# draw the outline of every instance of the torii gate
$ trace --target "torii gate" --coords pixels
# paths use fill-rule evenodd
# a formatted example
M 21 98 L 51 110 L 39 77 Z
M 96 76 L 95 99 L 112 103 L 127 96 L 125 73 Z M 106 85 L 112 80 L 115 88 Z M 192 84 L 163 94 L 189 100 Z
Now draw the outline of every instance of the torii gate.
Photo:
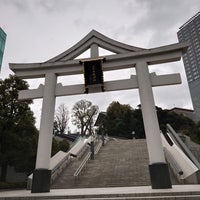
M 151 65 L 176 61 L 180 60 L 182 54 L 187 50 L 187 43 L 178 43 L 151 49 L 145 49 L 127 45 L 111 39 L 94 30 L 93 30 L 75 45 L 61 54 L 43 63 L 22 63 L 18 64 L 14 63 L 9 64 L 11 70 L 19 77 L 24 79 L 45 77 L 45 84 L 38 87 L 38 89 L 26 90 L 19 91 L 19 99 L 30 99 L 43 98 L 42 110 L 37 155 L 36 164 L 36 168 L 33 174 L 32 191 L 34 193 L 50 191 L 50 176 L 51 178 L 50 162 L 52 138 L 55 103 L 56 96 L 62 96 L 82 94 L 88 89 L 84 84 L 65 86 L 61 84 L 57 84 L 57 76 L 80 74 L 84 72 L 84 67 L 80 64 L 80 60 L 75 58 L 90 48 L 91 58 L 93 60 L 104 59 L 99 57 L 99 47 L 117 53 L 114 55 L 105 56 L 103 63 L 102 72 L 106 71 L 136 67 L 136 75 L 131 75 L 129 79 L 111 81 L 103 82 L 103 89 L 97 84 L 91 85 L 89 92 L 111 91 L 133 89 L 139 88 L 139 92 L 143 117 L 149 157 L 149 167 L 152 189 L 163 188 L 170 188 L 172 187 L 169 175 L 168 167 L 166 163 L 162 146 L 159 126 L 155 106 L 152 87 L 177 84 L 181 83 L 180 74 L 161 75 L 157 76 L 155 73 L 149 74 L 148 65 Z M 91 73 L 85 76 L 92 76 Z

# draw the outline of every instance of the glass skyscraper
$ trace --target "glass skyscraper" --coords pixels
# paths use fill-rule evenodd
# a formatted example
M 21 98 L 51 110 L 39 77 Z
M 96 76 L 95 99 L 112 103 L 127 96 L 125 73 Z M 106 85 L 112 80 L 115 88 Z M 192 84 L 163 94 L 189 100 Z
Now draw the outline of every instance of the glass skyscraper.
M 180 42 L 187 41 L 189 42 L 189 46 L 187 51 L 188 52 L 183 55 L 183 61 L 187 78 L 189 87 L 195 115 L 195 120 L 198 121 L 200 120 L 200 12 L 198 12 L 198 13 L 181 26 L 180 29 L 177 34 Z
M 1 71 L 1 67 L 3 58 L 3 56 L 5 46 L 6 38 L 6 34 L 1 28 L 0 26 L 0 69 Z

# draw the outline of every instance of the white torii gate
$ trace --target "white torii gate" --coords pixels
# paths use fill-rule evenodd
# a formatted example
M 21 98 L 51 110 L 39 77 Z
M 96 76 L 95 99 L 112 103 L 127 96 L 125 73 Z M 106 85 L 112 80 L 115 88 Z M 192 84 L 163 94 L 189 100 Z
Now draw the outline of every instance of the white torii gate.
M 168 168 L 165 159 L 162 146 L 159 126 L 155 106 L 152 87 L 177 84 L 181 83 L 180 74 L 161 75 L 157 76 L 155 73 L 149 74 L 148 65 L 158 64 L 176 61 L 180 60 L 182 53 L 186 51 L 187 47 L 187 43 L 178 43 L 151 49 L 145 49 L 132 46 L 118 42 L 107 37 L 94 30 L 93 30 L 75 45 L 61 54 L 43 63 L 23 63 L 19 64 L 13 63 L 9 64 L 11 70 L 19 77 L 25 79 L 38 78 L 45 77 L 45 84 L 38 87 L 38 89 L 25 90 L 19 91 L 19 99 L 30 99 L 43 98 L 42 110 L 37 155 L 36 164 L 36 168 L 33 174 L 32 191 L 34 193 L 50 191 L 50 179 L 51 175 L 50 166 L 50 162 L 52 138 L 55 104 L 55 97 L 62 96 L 82 94 L 85 92 L 85 84 L 65 86 L 57 82 L 57 76 L 83 74 L 83 65 L 80 64 L 80 60 L 75 58 L 87 50 L 90 49 L 92 59 L 99 59 L 99 47 L 117 53 L 114 55 L 105 56 L 105 62 L 103 62 L 103 71 L 122 69 L 136 67 L 136 75 L 131 75 L 129 79 L 110 81 L 104 82 L 104 92 L 110 91 L 134 89 L 139 88 L 139 92 L 143 117 L 149 157 L 149 166 L 152 189 L 161 188 L 171 188 L 171 183 Z M 91 92 L 99 92 L 99 89 L 94 87 Z

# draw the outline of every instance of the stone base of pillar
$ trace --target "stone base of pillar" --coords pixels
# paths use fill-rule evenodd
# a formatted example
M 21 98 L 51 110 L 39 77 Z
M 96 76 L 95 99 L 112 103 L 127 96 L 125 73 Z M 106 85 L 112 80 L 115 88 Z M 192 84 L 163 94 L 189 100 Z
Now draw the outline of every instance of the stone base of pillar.
M 34 170 L 33 174 L 32 185 L 31 192 L 34 193 L 39 193 L 50 192 L 51 175 L 51 170 L 45 169 L 37 169 L 35 170 Z
M 164 163 L 156 163 L 149 165 L 150 177 L 151 181 L 152 189 L 163 189 L 172 188 L 168 166 L 168 164 Z

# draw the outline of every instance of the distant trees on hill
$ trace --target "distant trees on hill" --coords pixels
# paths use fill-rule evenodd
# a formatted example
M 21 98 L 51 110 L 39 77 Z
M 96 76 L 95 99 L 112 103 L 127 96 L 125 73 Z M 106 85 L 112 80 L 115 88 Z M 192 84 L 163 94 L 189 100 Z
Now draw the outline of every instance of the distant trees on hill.
M 191 119 L 187 117 L 182 114 L 178 114 L 174 112 L 164 109 L 157 107 L 156 106 L 158 118 L 160 127 L 162 131 L 165 131 L 166 127 L 166 124 L 169 123 L 176 131 L 177 132 L 182 133 L 191 137 L 191 139 L 195 142 L 200 143 L 200 122 L 198 123 L 196 123 Z
M 103 126 L 104 130 L 108 135 L 113 136 L 128 138 L 132 138 L 134 133 L 134 138 L 145 138 L 145 133 L 144 129 L 142 115 L 141 108 L 140 104 L 136 109 L 133 109 L 130 105 L 122 104 L 119 103 L 114 101 L 108 106 L 105 119 L 103 122 Z M 178 132 L 180 132 L 189 136 L 190 136 L 193 141 L 200 143 L 200 123 L 196 123 L 192 120 L 184 115 L 175 113 L 168 110 L 164 110 L 160 107 L 156 107 L 157 114 L 159 123 L 161 130 L 165 132 L 166 130 L 166 124 L 168 123 Z
M 104 128 L 106 133 L 111 136 L 115 136 L 127 138 L 131 139 L 133 137 L 134 131 L 137 135 L 137 138 L 144 138 L 144 131 L 143 129 L 141 113 L 136 111 L 135 113 L 134 110 L 130 105 L 121 104 L 118 102 L 112 102 L 107 109 L 105 121 L 104 119 Z

